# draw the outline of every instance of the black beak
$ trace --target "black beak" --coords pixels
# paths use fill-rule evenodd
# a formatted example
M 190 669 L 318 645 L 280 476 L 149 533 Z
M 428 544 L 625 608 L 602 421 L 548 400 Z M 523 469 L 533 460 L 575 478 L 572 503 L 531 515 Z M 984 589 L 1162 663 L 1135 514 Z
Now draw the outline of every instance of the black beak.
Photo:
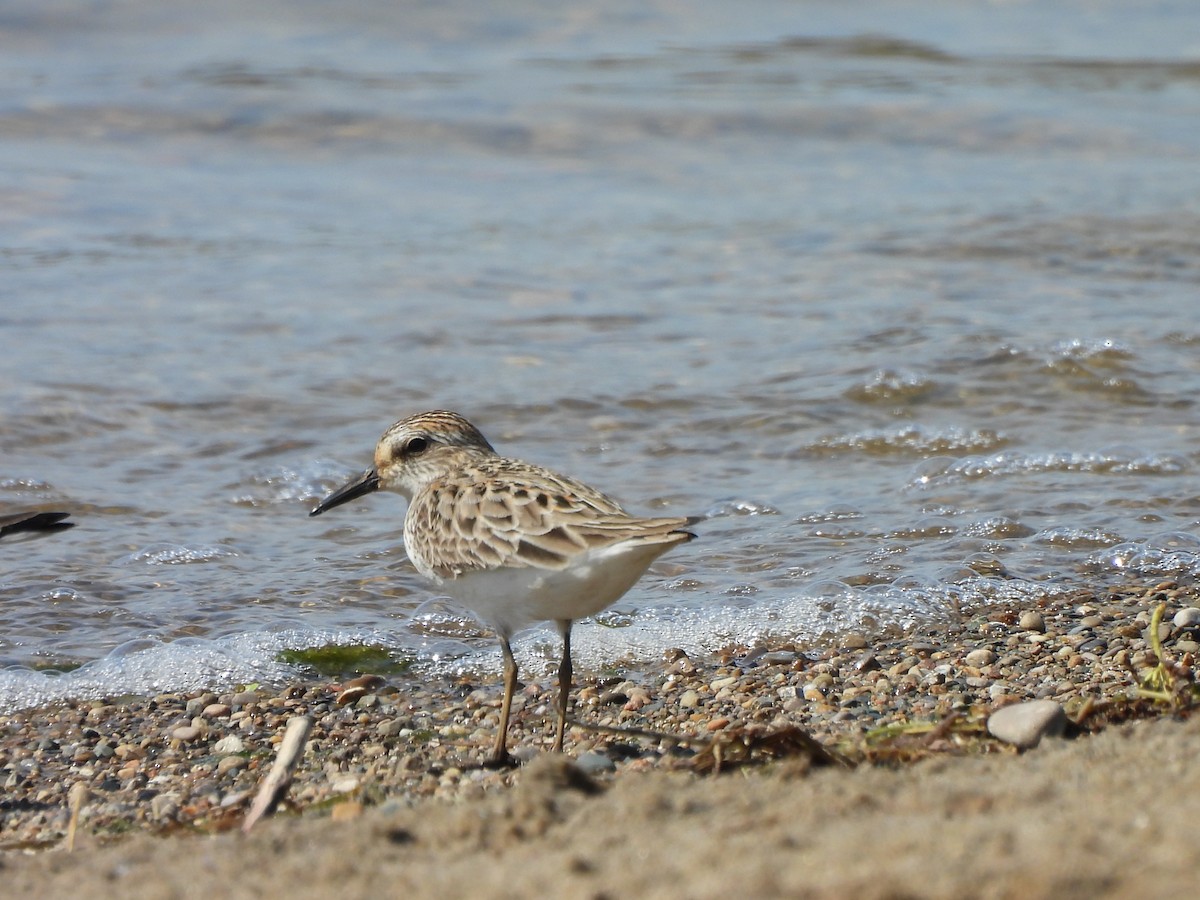
M 379 475 L 374 467 L 368 469 L 360 476 L 328 495 L 310 512 L 309 516 L 316 516 L 327 510 L 377 490 L 379 486 Z

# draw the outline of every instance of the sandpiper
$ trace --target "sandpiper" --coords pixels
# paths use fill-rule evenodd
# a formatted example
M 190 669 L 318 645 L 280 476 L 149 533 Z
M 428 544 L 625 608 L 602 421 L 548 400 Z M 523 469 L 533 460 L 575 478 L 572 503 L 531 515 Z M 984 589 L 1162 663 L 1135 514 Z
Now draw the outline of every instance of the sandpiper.
M 516 629 L 538 621 L 554 620 L 563 639 L 554 751 L 562 752 L 572 676 L 570 633 L 573 620 L 602 611 L 627 592 L 659 555 L 695 536 L 684 528 L 696 519 L 684 517 L 647 518 L 630 515 L 613 499 L 576 480 L 519 460 L 498 455 L 479 430 L 458 413 L 436 410 L 402 419 L 388 429 L 375 447 L 374 466 L 321 501 L 309 514 L 314 515 L 381 488 L 403 494 L 409 501 L 403 531 L 407 556 L 421 574 L 472 611 L 497 632 L 504 660 L 504 689 L 498 732 L 489 762 L 498 766 L 511 763 L 505 739 L 518 672 L 510 641 Z

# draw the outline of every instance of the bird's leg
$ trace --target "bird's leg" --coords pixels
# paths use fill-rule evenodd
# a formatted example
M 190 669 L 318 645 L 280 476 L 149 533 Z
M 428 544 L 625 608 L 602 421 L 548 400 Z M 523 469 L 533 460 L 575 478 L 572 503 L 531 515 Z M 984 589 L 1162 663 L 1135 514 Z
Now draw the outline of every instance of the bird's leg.
M 504 692 L 497 735 L 489 765 L 494 766 L 507 766 L 513 763 L 506 749 L 506 738 L 512 700 L 517 681 L 518 671 L 509 639 L 504 635 L 499 635 L 504 663 Z
M 563 650 L 558 675 L 559 685 L 557 729 L 553 751 L 559 753 L 563 752 L 563 742 L 569 703 L 569 696 L 572 684 L 572 666 L 570 642 L 571 620 L 560 620 L 558 624 L 563 640 Z

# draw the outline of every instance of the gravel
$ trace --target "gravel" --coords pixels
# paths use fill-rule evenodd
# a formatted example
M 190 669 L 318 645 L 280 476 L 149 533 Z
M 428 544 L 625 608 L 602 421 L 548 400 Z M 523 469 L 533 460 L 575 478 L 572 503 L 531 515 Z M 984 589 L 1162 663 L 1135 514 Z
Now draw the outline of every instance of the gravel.
M 1192 584 L 1167 583 L 1111 586 L 1049 595 L 1034 609 L 991 606 L 960 612 L 959 618 L 900 635 L 858 635 L 820 647 L 784 641 L 758 647 L 731 647 L 712 657 L 695 657 L 671 647 L 660 665 L 625 668 L 612 678 L 578 678 L 572 715 L 584 723 L 609 729 L 641 729 L 694 738 L 691 744 L 627 733 L 570 728 L 568 751 L 602 782 L 652 768 L 684 766 L 714 736 L 797 726 L 832 748 L 851 749 L 883 729 L 958 719 L 983 723 L 1006 707 L 1043 699 L 1073 720 L 1099 705 L 1129 701 L 1156 660 L 1147 637 L 1154 606 L 1166 603 L 1164 649 L 1183 673 L 1194 666 L 1194 617 L 1200 598 Z M 89 789 L 79 828 L 100 836 L 146 831 L 217 830 L 238 827 L 291 716 L 310 716 L 314 727 L 285 804 L 292 809 L 326 811 L 340 803 L 414 805 L 429 797 L 467 799 L 509 788 L 515 773 L 479 767 L 494 737 L 502 694 L 498 681 L 479 684 L 425 674 L 355 684 L 356 700 L 346 703 L 340 685 L 322 681 L 233 691 L 67 702 L 0 716 L 0 850 L 55 847 L 64 841 L 69 820 L 68 793 L 76 783 Z M 528 759 L 549 748 L 553 739 L 554 675 L 532 675 L 517 693 L 509 744 L 517 758 Z M 929 751 L 964 752 L 951 733 L 928 744 Z M 985 735 L 976 750 L 1002 749 Z

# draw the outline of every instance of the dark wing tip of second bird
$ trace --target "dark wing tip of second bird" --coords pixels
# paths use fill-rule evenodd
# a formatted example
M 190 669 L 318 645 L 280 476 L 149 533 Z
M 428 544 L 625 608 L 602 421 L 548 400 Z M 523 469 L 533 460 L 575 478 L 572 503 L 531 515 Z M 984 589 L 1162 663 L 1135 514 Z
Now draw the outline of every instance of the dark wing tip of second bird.
M 47 533 L 65 530 L 73 527 L 76 523 L 63 521 L 70 516 L 70 512 L 50 511 L 46 512 L 13 515 L 0 517 L 0 537 L 17 532 L 32 532 Z

